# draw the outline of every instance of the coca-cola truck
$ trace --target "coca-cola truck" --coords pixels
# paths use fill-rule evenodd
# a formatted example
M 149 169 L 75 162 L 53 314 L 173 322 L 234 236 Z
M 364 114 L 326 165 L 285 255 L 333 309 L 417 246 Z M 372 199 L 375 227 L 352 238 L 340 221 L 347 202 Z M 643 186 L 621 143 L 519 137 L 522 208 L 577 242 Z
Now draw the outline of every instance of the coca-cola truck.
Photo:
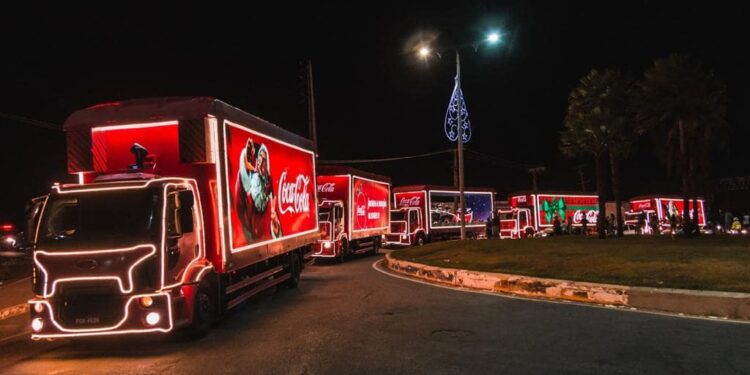
M 514 239 L 531 237 L 552 229 L 555 216 L 563 223 L 570 217 L 573 227 L 581 227 L 584 217 L 588 222 L 588 228 L 595 229 L 598 215 L 598 196 L 589 194 L 547 192 L 537 194 L 525 192 L 510 194 L 508 201 L 510 208 L 497 211 L 500 218 L 500 237 Z
M 383 237 L 388 231 L 390 224 L 389 212 L 390 208 L 390 192 L 391 182 L 390 178 L 348 167 L 334 166 L 320 166 L 318 170 L 317 182 L 319 225 L 321 237 L 314 250 L 313 257 L 320 258 L 336 258 L 343 262 L 348 255 L 366 253 L 377 254 Z
M 674 216 L 677 223 L 681 223 L 683 214 L 684 202 L 682 197 L 662 195 L 648 195 L 635 197 L 629 200 L 630 209 L 624 213 L 625 219 L 623 223 L 637 233 L 646 234 L 652 234 L 654 225 L 651 222 L 656 219 L 660 233 L 667 233 L 671 231 L 671 223 L 670 218 Z M 706 202 L 701 197 L 697 201 L 698 224 L 699 228 L 705 227 L 706 223 L 704 206 Z M 689 212 L 689 217 L 693 219 L 693 200 L 691 199 L 688 206 Z M 642 227 L 638 224 L 642 217 Z
M 315 158 L 310 141 L 211 97 L 128 100 L 98 105 L 75 112 L 65 121 L 69 172 L 77 178 L 76 183 L 54 184 L 46 197 L 29 211 L 34 213 L 33 290 L 35 297 L 29 301 L 33 339 L 121 334 L 166 333 L 183 327 L 202 334 L 216 317 L 262 291 L 275 286 L 295 287 L 299 280 L 305 254 L 319 238 L 315 192 Z
M 394 188 L 394 205 L 395 209 L 391 211 L 391 228 L 390 233 L 386 235 L 386 244 L 392 246 L 398 246 L 421 245 L 429 241 L 456 238 L 460 238 L 460 212 L 459 191 L 456 187 L 428 185 L 413 185 Z M 466 210 L 464 214 L 466 233 L 467 238 L 481 238 L 486 232 L 486 223 L 491 217 L 494 208 L 494 190 L 489 188 L 466 188 L 464 193 Z

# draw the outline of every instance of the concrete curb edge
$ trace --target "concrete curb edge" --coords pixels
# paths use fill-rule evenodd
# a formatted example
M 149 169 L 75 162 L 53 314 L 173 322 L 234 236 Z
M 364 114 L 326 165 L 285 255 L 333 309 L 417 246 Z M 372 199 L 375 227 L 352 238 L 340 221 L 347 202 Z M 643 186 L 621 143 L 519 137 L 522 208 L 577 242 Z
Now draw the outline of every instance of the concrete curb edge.
M 651 288 L 542 278 L 500 273 L 484 272 L 432 266 L 393 258 L 391 254 L 385 254 L 385 265 L 392 271 L 427 281 L 454 286 L 525 297 L 553 299 L 595 304 L 628 307 L 645 310 L 700 316 L 750 321 L 750 293 L 744 293 L 674 289 Z

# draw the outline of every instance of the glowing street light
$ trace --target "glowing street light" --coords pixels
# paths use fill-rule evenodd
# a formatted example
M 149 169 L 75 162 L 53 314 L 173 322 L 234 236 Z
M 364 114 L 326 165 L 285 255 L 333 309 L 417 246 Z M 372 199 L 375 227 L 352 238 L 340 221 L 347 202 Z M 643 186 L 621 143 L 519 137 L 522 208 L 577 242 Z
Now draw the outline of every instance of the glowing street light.
M 500 34 L 497 32 L 491 32 L 487 37 L 487 41 L 492 44 L 494 44 L 500 41 Z
M 423 46 L 419 48 L 418 53 L 421 58 L 427 58 L 431 53 L 431 51 L 429 47 Z
M 460 223 L 460 239 L 465 240 L 465 214 L 466 210 L 465 203 L 463 144 L 469 141 L 471 137 L 471 128 L 469 123 L 468 114 L 460 83 L 461 75 L 461 71 L 459 50 L 463 47 L 468 46 L 473 46 L 476 52 L 480 43 L 472 43 L 451 48 L 449 48 L 455 50 L 456 58 L 456 73 L 454 90 L 450 100 L 444 124 L 446 135 L 450 141 L 457 141 L 457 156 L 460 211 L 459 217 Z M 498 32 L 492 32 L 485 37 L 488 44 L 494 45 L 501 41 L 501 34 Z M 420 58 L 425 59 L 432 54 L 432 50 L 427 46 L 421 46 L 417 51 Z M 440 51 L 435 54 L 440 57 Z

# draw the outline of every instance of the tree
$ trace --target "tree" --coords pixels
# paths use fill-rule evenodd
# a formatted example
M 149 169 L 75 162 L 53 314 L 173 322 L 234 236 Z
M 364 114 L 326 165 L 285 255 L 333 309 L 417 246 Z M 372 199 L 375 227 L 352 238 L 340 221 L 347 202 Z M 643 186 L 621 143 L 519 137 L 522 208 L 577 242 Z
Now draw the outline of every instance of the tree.
M 586 155 L 593 157 L 596 166 L 597 184 L 597 192 L 599 196 L 599 216 L 597 222 L 600 239 L 605 237 L 604 224 L 607 163 L 608 159 L 611 172 L 613 193 L 617 207 L 618 233 L 622 235 L 622 222 L 619 163 L 630 153 L 633 141 L 632 120 L 629 108 L 629 95 L 632 80 L 626 79 L 618 69 L 606 69 L 603 73 L 595 69 L 580 80 L 579 85 L 570 93 L 568 109 L 564 123 L 565 129 L 561 135 L 560 149 L 566 156 L 575 157 Z
M 680 176 L 683 201 L 683 226 L 685 234 L 689 235 L 697 226 L 689 222 L 689 199 L 697 196 L 698 177 L 705 179 L 710 163 L 710 151 L 720 143 L 726 126 L 726 87 L 711 71 L 706 69 L 701 62 L 682 54 L 673 54 L 667 58 L 654 60 L 654 65 L 645 72 L 644 77 L 638 84 L 639 89 L 637 95 L 639 132 L 652 134 L 659 144 L 657 149 L 669 172 Z M 694 207 L 693 218 L 697 225 L 697 207 Z

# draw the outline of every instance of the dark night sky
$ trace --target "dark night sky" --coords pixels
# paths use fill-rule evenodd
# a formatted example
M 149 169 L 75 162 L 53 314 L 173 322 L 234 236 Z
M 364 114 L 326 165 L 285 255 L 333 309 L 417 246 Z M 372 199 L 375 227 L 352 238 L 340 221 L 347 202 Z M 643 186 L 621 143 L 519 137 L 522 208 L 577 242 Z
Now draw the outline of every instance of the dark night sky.
M 548 171 L 540 179 L 541 188 L 579 190 L 574 166 L 582 162 L 562 158 L 557 146 L 569 92 L 590 69 L 617 66 L 638 78 L 654 59 L 676 52 L 687 52 L 704 61 L 729 86 L 731 140 L 724 153 L 716 155 L 716 175 L 750 175 L 745 142 L 750 137 L 749 120 L 748 6 L 743 2 L 645 1 L 600 2 L 470 1 L 435 2 L 386 4 L 358 2 L 261 7 L 253 5 L 244 10 L 213 4 L 135 7 L 60 9 L 38 7 L 20 10 L 5 9 L 0 16 L 0 111 L 60 125 L 71 111 L 101 102 L 139 97 L 178 95 L 214 96 L 304 136 L 307 131 L 307 110 L 299 63 L 311 56 L 315 70 L 320 149 L 322 159 L 354 159 L 399 156 L 436 151 L 450 147 L 441 128 L 452 86 L 455 62 L 451 54 L 424 65 L 404 52 L 407 42 L 413 35 L 438 33 L 438 43 L 450 44 L 479 39 L 487 28 L 498 27 L 505 33 L 505 44 L 497 48 L 462 51 L 463 86 L 475 135 L 467 147 L 507 162 L 489 162 L 467 157 L 467 185 L 493 186 L 501 193 L 530 187 L 529 175 L 513 165 L 545 165 Z M 52 181 L 66 179 L 62 133 L 0 119 L 5 140 L 0 161 L 6 176 L 0 201 L 0 218 L 18 219 L 26 199 L 43 193 Z M 679 190 L 654 158 L 652 141 L 643 139 L 637 154 L 625 163 L 626 195 Z M 394 177 L 394 185 L 413 183 L 452 183 L 451 155 L 358 167 Z M 593 189 L 593 169 L 587 161 L 588 189 Z

